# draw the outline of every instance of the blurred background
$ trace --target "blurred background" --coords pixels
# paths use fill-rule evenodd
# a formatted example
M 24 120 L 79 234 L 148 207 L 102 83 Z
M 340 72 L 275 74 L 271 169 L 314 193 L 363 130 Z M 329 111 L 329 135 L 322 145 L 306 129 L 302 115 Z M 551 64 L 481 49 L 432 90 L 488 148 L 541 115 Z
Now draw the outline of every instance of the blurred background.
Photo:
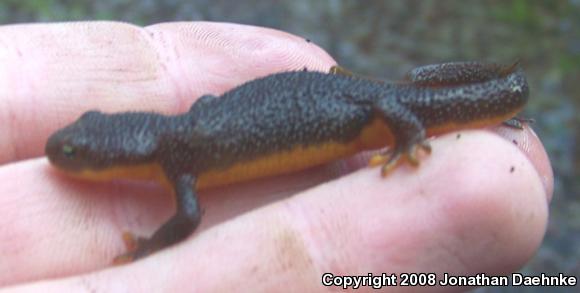
M 292 1 L 250 0 L 227 1 L 223 0 L 144 0 L 140 1 L 120 0 L 80 1 L 66 0 L 2 0 L 0 4 L 0 24 L 31 22 L 90 20 L 118 20 L 145 26 L 159 22 L 203 20 L 241 23 L 275 28 L 308 38 L 326 50 L 342 65 L 356 72 L 388 79 L 397 79 L 414 66 L 445 61 L 484 60 L 509 63 L 519 59 L 528 76 L 531 87 L 531 99 L 523 116 L 536 119 L 534 128 L 544 143 L 554 168 L 555 184 L 555 196 L 552 202 L 549 227 L 543 245 L 535 257 L 521 271 L 526 274 L 538 275 L 542 272 L 580 276 L 580 147 L 580 75 L 580 0 L 544 1 L 511 0 L 467 1 L 454 0 L 442 1 L 429 0 L 421 1 L 384 1 L 296 0 Z M 541 288 L 479 288 L 479 292 L 541 291 Z

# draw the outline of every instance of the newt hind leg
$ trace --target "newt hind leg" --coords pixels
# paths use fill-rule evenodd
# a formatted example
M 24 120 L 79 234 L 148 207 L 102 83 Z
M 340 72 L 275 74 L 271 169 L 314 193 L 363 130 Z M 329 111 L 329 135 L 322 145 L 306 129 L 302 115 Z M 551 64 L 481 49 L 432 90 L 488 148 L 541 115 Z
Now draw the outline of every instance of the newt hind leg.
M 431 153 L 431 146 L 427 141 L 423 140 L 423 141 L 417 143 L 411 144 L 411 146 L 406 149 L 404 148 L 397 148 L 385 150 L 380 153 L 373 156 L 369 161 L 369 165 L 372 166 L 382 165 L 381 170 L 381 175 L 384 177 L 388 175 L 401 161 L 404 158 L 410 164 L 415 167 L 418 167 L 420 163 L 418 158 L 418 154 L 420 149 L 429 154 Z
M 417 167 L 419 163 L 418 155 L 420 150 L 431 154 L 431 147 L 426 138 L 426 132 L 423 125 L 416 115 L 395 101 L 387 99 L 380 99 L 375 106 L 375 110 L 383 121 L 388 125 L 395 137 L 396 144 L 391 148 L 372 157 L 369 162 L 370 166 L 381 165 L 381 176 L 387 176 L 403 159 L 413 166 Z

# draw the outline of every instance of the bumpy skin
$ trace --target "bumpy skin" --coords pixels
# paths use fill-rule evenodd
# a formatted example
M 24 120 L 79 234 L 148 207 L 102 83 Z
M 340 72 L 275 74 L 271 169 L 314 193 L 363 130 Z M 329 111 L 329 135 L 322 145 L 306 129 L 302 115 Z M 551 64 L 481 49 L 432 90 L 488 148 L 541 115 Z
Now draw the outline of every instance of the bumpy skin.
M 509 67 L 473 62 L 465 62 L 423 66 L 413 70 L 408 76 L 408 81 L 394 84 L 359 77 L 348 74 L 330 74 L 300 71 L 274 74 L 248 82 L 218 97 L 209 95 L 201 97 L 186 114 L 174 116 L 136 112 L 105 114 L 93 111 L 86 113 L 75 122 L 53 134 L 46 143 L 46 152 L 52 164 L 58 168 L 79 177 L 106 179 L 118 177 L 133 177 L 158 179 L 172 187 L 177 199 L 177 213 L 148 239 L 140 241 L 136 249 L 123 256 L 122 261 L 141 257 L 186 238 L 197 226 L 200 220 L 200 212 L 195 191 L 197 186 L 207 187 L 276 174 L 287 173 L 351 155 L 362 150 L 390 146 L 390 150 L 379 157 L 385 175 L 404 155 L 410 163 L 417 164 L 415 153 L 418 148 L 430 150 L 425 140 L 427 136 L 458 129 L 496 124 L 513 117 L 527 102 L 528 88 L 524 75 L 515 64 Z

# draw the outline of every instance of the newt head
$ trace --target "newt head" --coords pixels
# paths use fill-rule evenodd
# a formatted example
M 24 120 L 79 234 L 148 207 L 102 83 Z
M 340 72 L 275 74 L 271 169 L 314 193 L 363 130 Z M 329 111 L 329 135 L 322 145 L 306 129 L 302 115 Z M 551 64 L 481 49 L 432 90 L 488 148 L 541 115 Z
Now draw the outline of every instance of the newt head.
M 105 171 L 119 167 L 136 166 L 150 163 L 153 159 L 157 144 L 157 137 L 154 131 L 161 125 L 161 121 L 166 117 L 157 114 L 130 112 L 114 114 L 106 114 L 96 111 L 90 111 L 85 113 L 73 123 L 57 131 L 49 137 L 45 147 L 45 152 L 51 164 L 67 173 L 84 177 L 82 173 L 92 173 Z

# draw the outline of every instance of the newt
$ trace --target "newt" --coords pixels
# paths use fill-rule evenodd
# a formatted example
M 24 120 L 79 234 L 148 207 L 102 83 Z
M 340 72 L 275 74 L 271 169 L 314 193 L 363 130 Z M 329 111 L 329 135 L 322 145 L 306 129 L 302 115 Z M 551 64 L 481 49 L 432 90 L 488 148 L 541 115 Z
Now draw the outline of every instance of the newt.
M 50 135 L 44 150 L 51 164 L 72 176 L 93 180 L 108 180 L 120 178 L 155 180 L 170 188 L 176 199 L 176 213 L 148 238 L 141 238 L 133 249 L 117 258 L 117 262 L 132 261 L 179 242 L 192 234 L 200 222 L 201 213 L 197 195 L 198 190 L 262 177 L 294 172 L 352 155 L 364 150 L 389 148 L 370 159 L 371 165 L 382 164 L 381 173 L 384 177 L 401 161 L 417 166 L 419 162 L 417 155 L 420 150 L 431 152 L 427 137 L 457 130 L 494 125 L 506 121 L 513 126 L 521 126 L 515 116 L 527 102 L 529 91 L 525 76 L 517 63 L 510 66 L 475 62 L 455 62 L 419 67 L 411 71 L 405 81 L 390 83 L 356 76 L 339 67 L 332 68 L 335 74 L 310 71 L 296 71 L 277 73 L 249 81 L 218 96 L 206 95 L 199 98 L 186 113 L 171 116 L 152 112 L 129 112 L 108 114 L 89 110 L 74 122 Z

